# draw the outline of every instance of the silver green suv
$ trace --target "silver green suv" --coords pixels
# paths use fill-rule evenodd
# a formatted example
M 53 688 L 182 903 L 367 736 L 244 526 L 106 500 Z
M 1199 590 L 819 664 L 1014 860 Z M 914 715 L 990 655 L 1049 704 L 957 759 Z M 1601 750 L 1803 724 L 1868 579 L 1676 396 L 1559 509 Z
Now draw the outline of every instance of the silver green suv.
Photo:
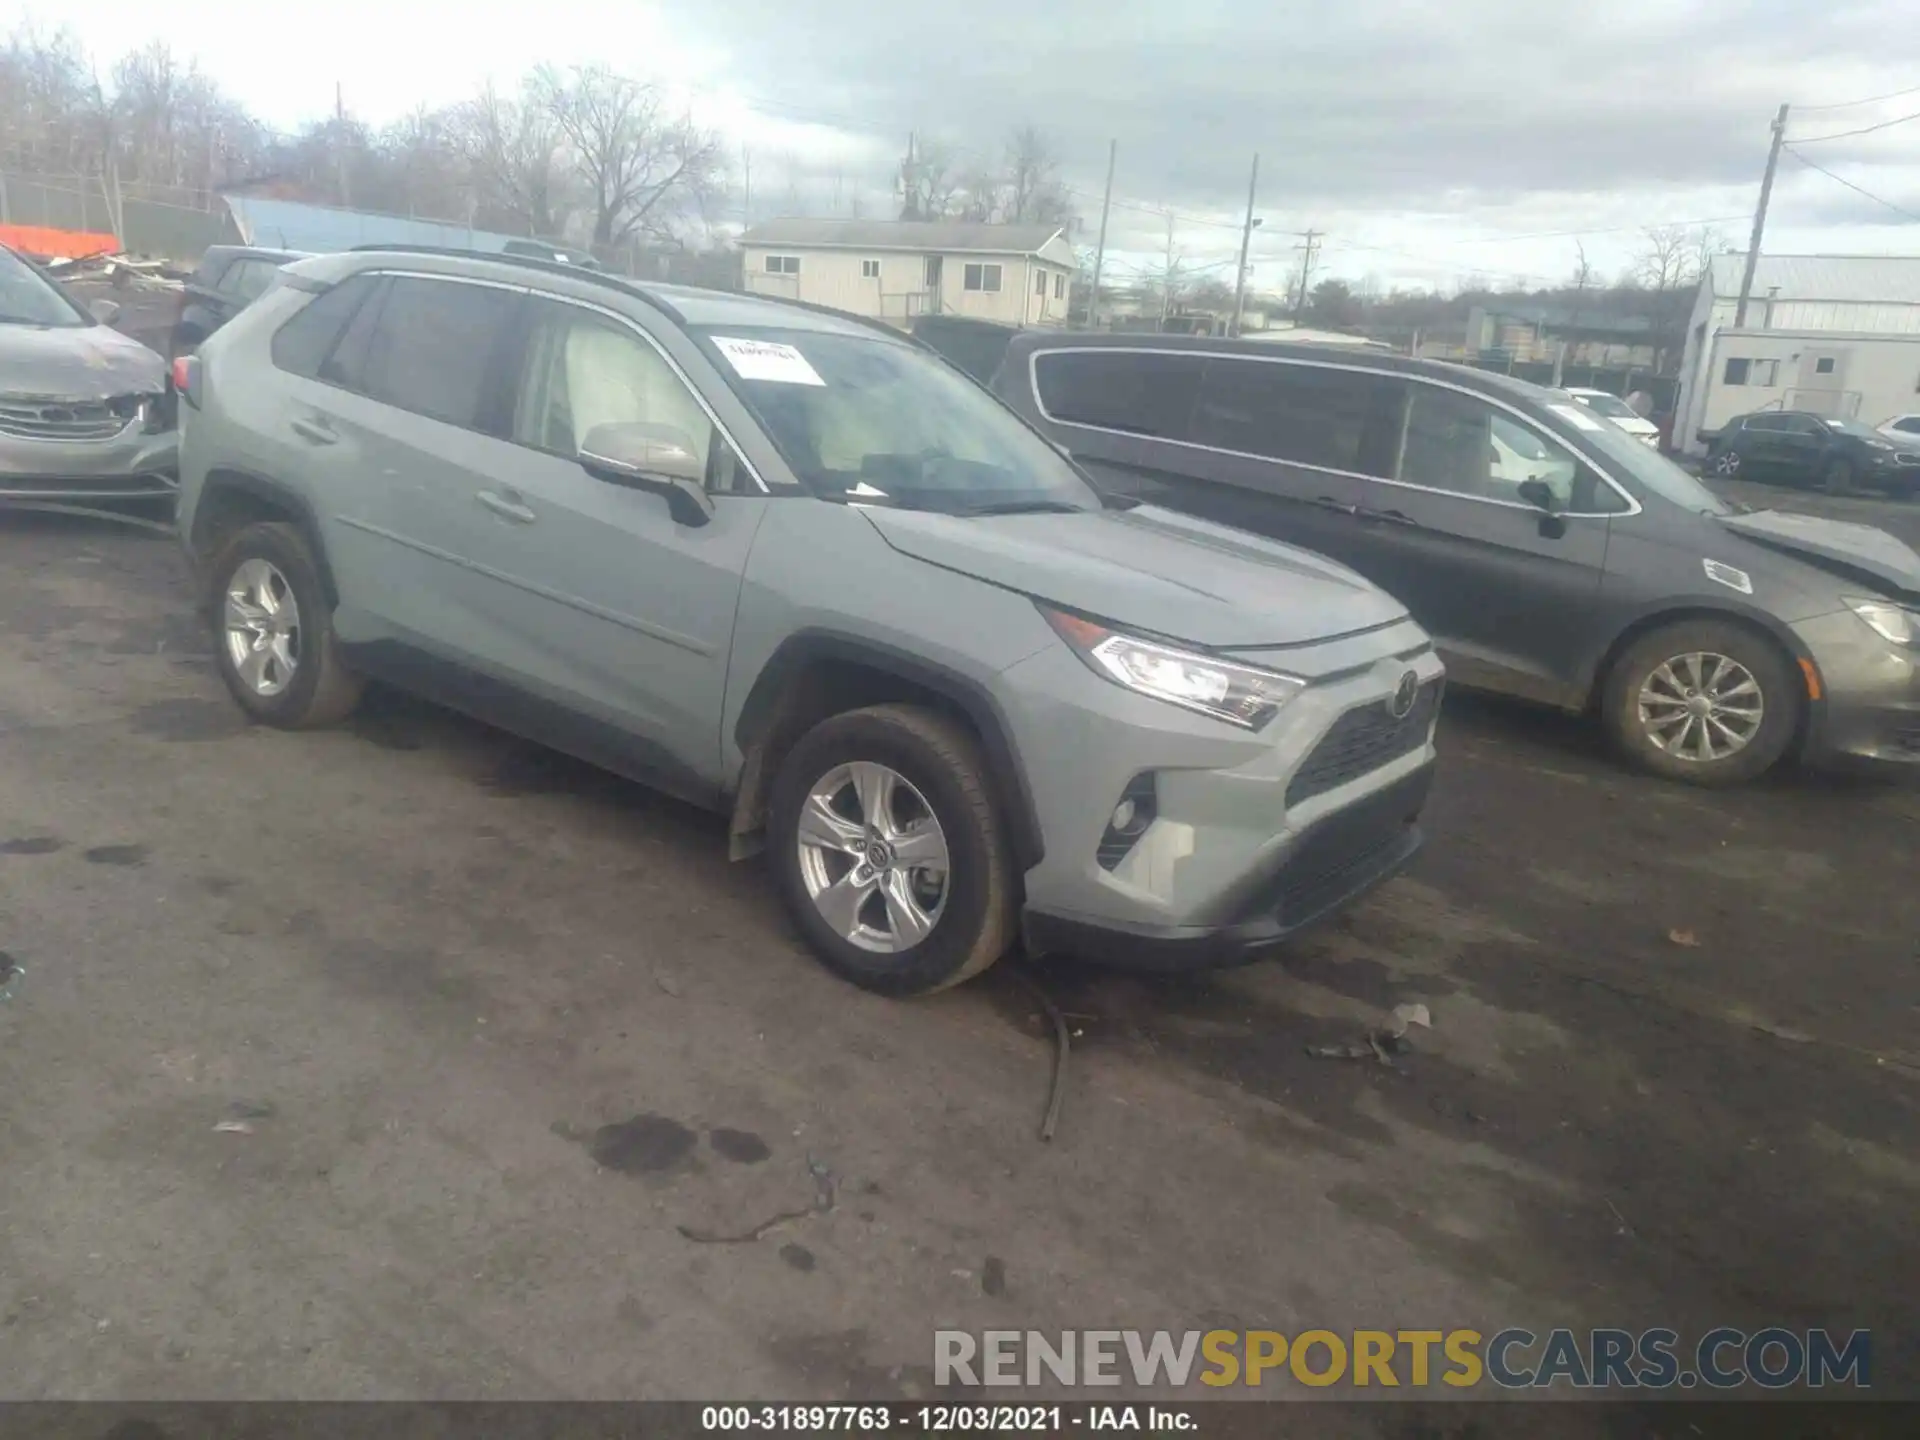
M 896 331 L 794 302 L 628 282 L 554 263 L 449 252 L 379 250 L 305 259 L 175 372 L 184 399 L 179 528 L 205 586 L 222 676 L 238 704 L 260 722 L 293 728 L 341 720 L 375 677 L 729 814 L 736 858 L 763 847 L 799 929 L 828 966 L 854 983 L 893 996 L 932 991 L 980 972 L 1014 945 L 1163 968 L 1246 960 L 1350 902 L 1402 867 L 1417 850 L 1443 672 L 1426 635 L 1385 592 L 1327 560 L 1197 519 L 1099 495 L 1071 461 L 984 390 Z

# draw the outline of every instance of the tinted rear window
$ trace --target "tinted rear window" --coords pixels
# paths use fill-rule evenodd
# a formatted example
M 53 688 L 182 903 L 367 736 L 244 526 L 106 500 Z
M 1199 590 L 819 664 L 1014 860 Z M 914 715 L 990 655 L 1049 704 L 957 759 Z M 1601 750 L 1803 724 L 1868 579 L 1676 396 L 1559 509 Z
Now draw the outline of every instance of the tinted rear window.
M 1042 352 L 1035 358 L 1034 374 L 1042 410 L 1053 420 L 1184 442 L 1191 438 L 1192 419 L 1205 361 L 1200 357 L 1169 352 L 1084 350 L 1065 352 Z
M 376 284 L 375 277 L 360 275 L 321 293 L 278 329 L 271 342 L 270 353 L 273 364 L 280 369 L 311 378 L 317 377 L 344 329 Z
M 490 366 L 519 298 L 514 291 L 460 282 L 399 277 L 393 278 L 381 308 L 363 388 L 369 396 L 403 409 L 454 425 L 476 426 Z
M 1192 438 L 1202 444 L 1291 463 L 1352 472 L 1387 474 L 1381 445 L 1368 445 L 1370 425 L 1388 416 L 1397 403 L 1398 386 L 1388 378 L 1310 365 L 1254 359 L 1208 359 L 1193 420 Z

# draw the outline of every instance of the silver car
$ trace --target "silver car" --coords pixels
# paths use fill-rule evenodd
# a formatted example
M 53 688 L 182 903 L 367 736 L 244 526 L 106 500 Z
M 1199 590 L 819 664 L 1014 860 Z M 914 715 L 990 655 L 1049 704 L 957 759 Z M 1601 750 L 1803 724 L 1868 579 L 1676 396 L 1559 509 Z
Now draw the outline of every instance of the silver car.
M 1389 595 L 1334 562 L 1145 504 L 1104 500 L 1074 465 L 986 391 L 896 331 L 793 302 L 632 283 L 566 265 L 452 252 L 375 251 L 305 260 L 183 364 L 181 535 L 204 581 L 222 677 L 238 704 L 261 722 L 293 728 L 340 720 L 369 676 L 384 679 L 728 814 L 737 857 L 762 846 L 801 933 L 831 969 L 882 994 L 918 994 L 966 979 L 1016 944 L 1162 968 L 1247 960 L 1348 904 L 1405 865 L 1418 848 L 1443 672 L 1427 636 Z
M 169 497 L 176 489 L 176 437 L 173 399 L 164 362 L 152 349 L 108 327 L 118 306 L 103 299 L 89 312 L 15 252 L 0 246 L 0 501 L 79 502 Z

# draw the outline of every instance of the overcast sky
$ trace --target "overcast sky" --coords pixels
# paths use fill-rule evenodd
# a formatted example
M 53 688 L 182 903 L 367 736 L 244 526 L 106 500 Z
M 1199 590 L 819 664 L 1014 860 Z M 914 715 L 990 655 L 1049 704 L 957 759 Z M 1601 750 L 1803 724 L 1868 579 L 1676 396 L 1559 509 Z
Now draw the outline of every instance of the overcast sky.
M 1817 140 L 1920 112 L 1920 59 L 1911 0 L 1627 0 L 1580 8 L 1525 0 L 1291 0 L 967 0 L 967 4 L 880 0 L 687 0 L 543 0 L 536 8 L 335 0 L 292 41 L 261 14 L 210 0 L 92 0 L 57 12 L 36 3 L 39 23 L 69 25 L 102 63 L 160 33 L 269 122 L 289 129 L 331 110 L 337 80 L 352 111 L 376 122 L 466 97 L 486 78 L 509 82 L 531 63 L 601 61 L 678 87 L 751 158 L 755 216 L 777 214 L 792 186 L 818 211 L 863 189 L 873 215 L 910 130 L 992 157 L 1013 125 L 1032 121 L 1053 137 L 1093 238 L 1109 138 L 1120 147 L 1109 248 L 1128 258 L 1163 247 L 1171 208 L 1178 251 L 1230 278 L 1252 153 L 1260 152 L 1256 283 L 1276 284 L 1298 261 L 1299 230 L 1326 232 L 1319 273 L 1438 284 L 1471 275 L 1557 282 L 1572 270 L 1578 231 L 1593 263 L 1609 276 L 1631 262 L 1645 225 L 1709 220 L 1743 246 L 1776 106 L 1793 103 L 1789 139 L 1806 139 L 1805 157 L 1910 213 L 1906 217 L 1785 155 L 1766 247 L 1777 252 L 1920 254 L 1920 119 L 1847 139 Z

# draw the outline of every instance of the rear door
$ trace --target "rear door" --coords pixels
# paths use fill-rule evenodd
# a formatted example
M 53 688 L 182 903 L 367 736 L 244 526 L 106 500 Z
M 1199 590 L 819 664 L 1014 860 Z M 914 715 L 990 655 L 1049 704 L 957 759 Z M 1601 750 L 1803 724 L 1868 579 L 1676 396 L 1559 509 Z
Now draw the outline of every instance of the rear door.
M 1630 510 L 1632 503 L 1561 442 L 1521 412 L 1466 390 L 1410 377 L 1385 428 L 1390 459 L 1381 478 L 1364 481 L 1359 569 L 1401 599 L 1435 638 L 1460 682 L 1560 704 L 1581 703 L 1583 663 L 1597 636 L 1596 600 L 1607 557 L 1610 515 Z M 1521 484 L 1536 480 L 1546 484 L 1560 513 L 1550 516 L 1519 496 Z
M 1037 409 L 1052 438 L 1065 445 L 1101 488 L 1274 538 L 1350 563 L 1361 491 L 1354 465 L 1365 427 L 1352 419 L 1371 393 L 1366 381 L 1323 376 L 1313 368 L 1170 349 L 1105 347 L 1059 348 L 1034 353 L 1026 375 L 1004 375 L 1001 384 L 1031 386 L 1025 409 Z

